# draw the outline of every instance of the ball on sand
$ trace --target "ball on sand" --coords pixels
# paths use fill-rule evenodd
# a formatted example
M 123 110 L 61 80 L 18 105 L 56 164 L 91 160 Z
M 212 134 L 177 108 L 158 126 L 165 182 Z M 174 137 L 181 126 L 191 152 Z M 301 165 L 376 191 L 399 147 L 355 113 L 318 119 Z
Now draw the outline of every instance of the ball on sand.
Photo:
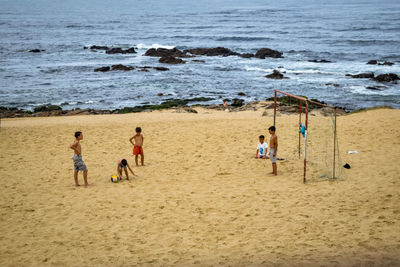
M 120 179 L 117 175 L 112 175 L 110 179 L 110 181 L 114 183 L 118 183 Z

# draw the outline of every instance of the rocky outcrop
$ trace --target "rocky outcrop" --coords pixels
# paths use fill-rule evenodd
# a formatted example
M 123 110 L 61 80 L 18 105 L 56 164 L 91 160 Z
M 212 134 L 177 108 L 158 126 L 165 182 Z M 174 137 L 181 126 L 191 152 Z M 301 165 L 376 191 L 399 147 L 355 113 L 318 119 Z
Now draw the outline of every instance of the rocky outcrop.
M 161 57 L 159 60 L 160 63 L 171 64 L 185 64 L 185 61 L 181 60 L 183 59 L 173 57 L 171 56 L 167 56 L 165 57 Z
M 272 74 L 267 75 L 264 77 L 271 79 L 288 79 L 290 78 L 286 77 L 278 71 L 276 70 L 274 70 Z
M 327 83 L 324 85 L 330 86 L 339 87 L 340 85 L 341 84 L 331 83 Z
M 121 48 L 112 48 L 108 50 L 106 50 L 106 54 L 130 54 L 137 53 L 133 47 L 130 48 L 125 50 Z
M 153 69 L 160 71 L 167 71 L 170 69 L 163 67 L 153 67 Z
M 276 50 L 273 50 L 269 48 L 260 48 L 255 55 L 256 58 L 265 59 L 266 57 L 277 58 L 282 58 L 283 53 Z
M 108 66 L 104 66 L 106 67 L 102 67 L 94 69 L 94 72 L 106 72 L 111 70 L 112 69 Z
M 163 67 L 156 67 L 146 66 L 140 67 L 128 66 L 120 64 L 115 64 L 117 65 L 107 66 L 106 66 L 94 69 L 95 72 L 99 72 L 116 71 L 128 71 L 137 69 L 140 71 L 149 72 L 149 69 L 153 69 L 159 71 L 167 71 L 170 69 Z
M 159 57 L 178 57 L 185 58 L 190 56 L 185 53 L 176 48 L 171 49 L 161 48 L 156 48 L 158 49 L 150 48 L 152 49 L 147 50 L 144 56 Z
M 367 64 L 374 65 L 382 65 L 391 66 L 395 64 L 392 62 L 385 61 L 382 63 L 381 63 L 376 60 L 371 60 L 367 62 Z
M 105 46 L 100 46 L 94 45 L 89 48 L 92 50 L 109 50 L 109 47 Z M 84 47 L 85 50 L 87 47 Z
M 33 49 L 31 50 L 28 51 L 32 53 L 38 53 L 43 52 L 46 50 L 35 49 Z
M 372 78 L 374 81 L 381 82 L 390 82 L 397 83 L 397 79 L 398 80 L 400 79 L 398 75 L 393 73 L 388 73 L 390 74 L 382 74 Z
M 134 67 L 122 65 L 123 64 L 116 64 L 118 65 L 113 65 L 111 66 L 111 70 L 116 71 L 129 71 L 134 69 Z
M 379 91 L 384 89 L 387 87 L 383 86 L 369 86 L 367 87 L 366 88 L 366 89 L 371 90 L 375 90 Z
M 244 102 L 244 100 L 242 99 L 234 98 L 232 101 L 231 106 L 235 107 L 239 107 L 243 106 Z
M 102 50 L 106 51 L 106 54 L 130 54 L 137 53 L 134 47 L 129 48 L 124 50 L 124 49 L 118 47 L 112 48 L 110 48 L 106 46 L 100 46 L 94 45 L 89 47 L 90 50 Z M 88 49 L 88 47 L 84 47 L 84 49 Z
M 243 58 L 251 58 L 255 56 L 254 54 L 248 53 L 245 53 L 238 55 Z
M 61 110 L 63 109 L 59 106 L 57 105 L 53 105 L 47 104 L 49 105 L 42 105 L 34 108 L 34 112 L 38 112 L 53 111 Z
M 308 60 L 308 62 L 319 63 L 331 63 L 332 61 L 327 60 L 323 59 L 321 60 Z
M 217 47 L 213 48 L 199 48 L 187 49 L 182 51 L 176 48 L 171 49 L 161 48 L 156 48 L 158 49 L 152 48 L 147 50 L 144 56 L 159 57 L 169 57 L 184 58 L 196 56 L 221 56 L 225 57 L 230 56 L 239 56 L 243 58 L 250 58 L 255 57 L 263 59 L 267 57 L 278 58 L 282 58 L 282 53 L 278 51 L 267 48 L 263 48 L 258 50 L 257 54 L 245 53 L 241 54 L 233 51 L 228 48 L 222 47 Z M 197 61 L 193 60 L 193 62 L 201 62 Z
M 227 48 L 221 47 L 217 47 L 215 48 L 201 48 L 189 49 L 182 51 L 185 53 L 189 53 L 193 55 L 213 56 L 224 56 L 222 57 L 231 56 L 237 56 L 241 54 L 234 52 Z
M 346 74 L 346 76 L 354 78 L 374 78 L 374 73 L 359 73 L 361 74 L 356 74 L 354 75 L 350 74 Z

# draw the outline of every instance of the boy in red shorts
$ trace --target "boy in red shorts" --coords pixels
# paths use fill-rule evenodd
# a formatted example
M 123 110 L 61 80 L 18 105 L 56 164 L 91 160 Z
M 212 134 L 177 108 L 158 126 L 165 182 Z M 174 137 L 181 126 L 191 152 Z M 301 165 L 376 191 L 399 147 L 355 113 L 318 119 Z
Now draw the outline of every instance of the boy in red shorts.
M 138 155 L 141 155 L 141 163 L 142 167 L 144 164 L 144 160 L 143 145 L 144 139 L 142 133 L 141 135 L 141 131 L 142 131 L 140 127 L 136 127 L 136 134 L 132 137 L 129 140 L 134 147 L 133 148 L 133 155 L 135 155 L 135 158 L 136 166 L 138 166 Z M 133 139 L 134 141 L 134 142 L 132 141 Z

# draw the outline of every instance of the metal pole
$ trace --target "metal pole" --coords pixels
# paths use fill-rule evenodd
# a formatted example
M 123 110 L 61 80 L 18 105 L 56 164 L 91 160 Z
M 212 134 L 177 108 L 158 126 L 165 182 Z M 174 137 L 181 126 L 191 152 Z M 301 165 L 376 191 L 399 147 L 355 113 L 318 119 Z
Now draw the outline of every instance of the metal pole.
M 277 92 L 275 89 L 274 94 L 274 124 L 273 124 L 275 127 L 276 123 L 276 115 L 277 99 Z
M 307 134 L 306 135 L 305 141 L 304 158 L 304 173 L 303 182 L 305 185 L 306 181 L 306 173 L 307 157 L 307 147 L 308 131 L 308 102 L 307 100 L 305 101 L 306 105 L 306 110 L 305 121 Z
M 334 109 L 334 144 L 333 165 L 333 179 L 335 179 L 335 167 L 336 151 L 336 142 L 337 134 L 336 129 L 337 131 L 336 126 L 336 121 L 337 117 L 336 110 L 336 106 Z
M 301 114 L 302 112 L 301 108 L 302 110 L 301 100 L 299 100 L 299 127 L 300 129 L 301 119 Z M 298 145 L 298 150 L 299 160 L 300 158 L 300 152 L 301 154 L 300 147 L 301 139 L 300 135 L 301 135 L 299 130 L 298 137 L 299 140 Z

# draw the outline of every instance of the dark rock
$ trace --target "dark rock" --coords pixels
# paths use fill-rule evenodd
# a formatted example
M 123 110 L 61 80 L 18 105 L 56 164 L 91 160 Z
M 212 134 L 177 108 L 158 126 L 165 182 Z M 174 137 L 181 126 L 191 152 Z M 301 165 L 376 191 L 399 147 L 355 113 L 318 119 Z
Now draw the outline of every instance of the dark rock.
M 319 63 L 331 63 L 331 61 L 323 59 L 321 60 L 308 60 L 308 62 Z
M 123 51 L 126 53 L 138 53 L 134 50 L 136 49 L 132 47 L 130 48 L 129 48 Z
M 110 49 L 106 46 L 100 46 L 94 45 L 89 48 L 92 50 L 108 50 Z
M 134 67 L 122 65 L 123 64 L 120 64 L 116 65 L 112 65 L 111 68 L 113 71 L 126 71 L 133 70 L 134 68 Z
M 395 65 L 393 64 L 395 63 L 386 61 L 383 63 L 378 64 L 381 65 L 385 65 L 390 66 Z
M 161 93 L 158 93 L 157 96 L 163 96 L 165 94 Z
M 83 49 L 88 49 L 88 47 L 86 46 L 84 46 Z
M 366 88 L 366 89 L 373 90 L 378 90 L 379 91 L 387 87 L 383 86 L 369 86 L 367 87 Z
M 244 102 L 244 100 L 242 99 L 234 98 L 232 101 L 231 106 L 235 107 L 239 107 L 243 106 Z
M 213 98 L 205 97 L 197 97 L 195 98 L 187 99 L 184 101 L 193 102 L 204 102 L 212 100 L 214 100 Z
M 144 72 L 149 72 L 148 68 L 141 67 L 140 66 L 139 71 Z
M 0 106 L 0 118 L 5 118 L 24 117 L 28 117 L 32 116 L 32 112 L 30 111 L 20 109 L 12 107 L 6 107 Z
M 162 48 L 158 48 L 156 49 L 152 48 L 148 50 L 147 50 L 144 56 L 161 57 L 169 57 L 167 56 L 174 57 L 179 57 L 183 58 L 190 57 L 184 52 L 183 52 L 176 48 L 170 49 Z
M 160 63 L 171 64 L 183 64 L 186 62 L 182 60 L 183 59 L 173 57 L 171 56 L 167 56 L 165 57 L 161 57 L 159 60 Z
M 331 86 L 338 87 L 341 85 L 334 83 L 327 83 L 324 85 Z
M 390 74 L 382 74 L 375 77 L 372 77 L 373 80 L 379 82 L 395 82 L 395 83 L 400 79 L 398 75 L 393 73 L 388 73 Z
M 136 53 L 135 49 L 133 47 L 125 50 L 124 50 L 121 48 L 112 48 L 108 50 L 106 50 L 106 54 L 127 54 Z
M 225 56 L 223 57 L 230 56 L 236 56 L 241 54 L 234 52 L 227 48 L 221 47 L 217 47 L 215 48 L 201 48 L 189 49 L 182 51 L 185 53 L 189 53 L 193 55 L 197 55 L 214 56 Z
M 35 114 L 37 112 L 45 112 L 56 111 L 60 111 L 63 109 L 59 106 L 55 105 L 43 105 L 41 106 L 35 107 L 34 110 Z
M 106 72 L 111 70 L 112 69 L 108 66 L 104 66 L 106 67 L 102 67 L 94 69 L 94 72 Z
M 31 50 L 28 51 L 32 53 L 38 53 L 43 52 L 46 50 L 35 49 L 33 49 Z
M 255 55 L 256 58 L 265 59 L 267 57 L 276 58 L 280 58 L 284 57 L 282 55 L 283 53 L 276 50 L 274 50 L 267 48 L 260 48 Z
M 271 79 L 288 79 L 290 78 L 286 77 L 278 71 L 276 70 L 274 70 L 272 74 L 267 75 L 264 77 Z
M 192 60 L 192 62 L 202 63 L 206 63 L 205 62 L 204 60 Z
M 382 63 L 380 63 L 376 60 L 371 60 L 367 62 L 367 64 L 376 65 L 382 65 L 391 66 L 395 64 L 393 62 L 385 61 Z
M 248 53 L 245 53 L 238 55 L 243 58 L 251 58 L 255 56 L 254 54 Z
M 353 75 L 351 74 L 347 74 L 345 75 L 353 78 L 374 78 L 374 73 L 359 73 L 361 74 L 357 74 Z
M 239 92 L 238 95 L 239 96 L 245 96 L 247 95 L 243 92 Z
M 189 107 L 185 107 L 184 109 L 183 107 L 183 110 L 189 113 L 193 113 L 197 114 L 198 112 L 194 109 Z
M 153 67 L 153 69 L 160 71 L 167 71 L 170 69 L 163 67 Z

